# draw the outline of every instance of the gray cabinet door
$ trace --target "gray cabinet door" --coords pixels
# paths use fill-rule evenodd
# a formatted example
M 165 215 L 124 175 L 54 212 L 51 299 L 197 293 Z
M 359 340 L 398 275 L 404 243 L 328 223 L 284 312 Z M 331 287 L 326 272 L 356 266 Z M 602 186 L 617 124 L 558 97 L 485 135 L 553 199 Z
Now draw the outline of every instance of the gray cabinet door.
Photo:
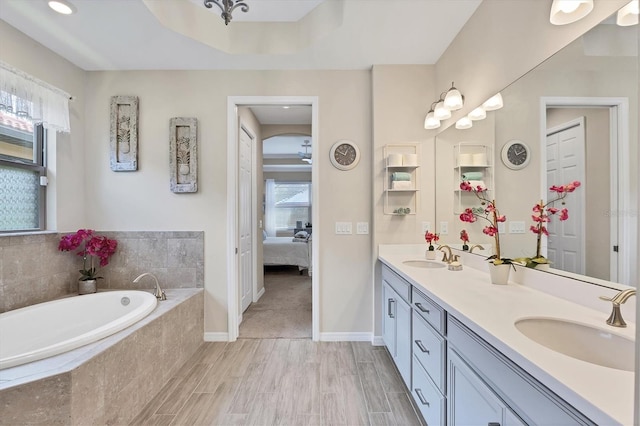
M 382 292 L 383 300 L 383 305 L 382 309 L 383 315 L 383 340 L 388 350 L 392 357 L 396 357 L 396 316 L 395 312 L 398 298 L 392 288 L 383 280 Z
M 411 309 L 410 305 L 400 298 L 397 302 L 396 315 L 396 354 L 394 360 L 399 371 L 407 387 L 411 388 L 411 362 L 412 358 L 411 323 Z
M 479 425 L 486 426 L 509 426 L 524 425 L 497 396 L 493 392 L 454 351 L 448 350 L 449 363 L 448 390 L 449 411 L 448 422 L 450 426 L 458 425 L 463 426 Z

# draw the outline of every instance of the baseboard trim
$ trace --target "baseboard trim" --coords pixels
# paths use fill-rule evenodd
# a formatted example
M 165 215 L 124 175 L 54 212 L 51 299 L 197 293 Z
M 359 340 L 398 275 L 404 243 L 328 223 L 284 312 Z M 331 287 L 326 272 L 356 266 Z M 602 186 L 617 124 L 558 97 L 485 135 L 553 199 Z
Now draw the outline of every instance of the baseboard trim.
M 229 341 L 229 337 L 228 333 L 224 332 L 205 332 L 204 335 L 204 341 L 207 342 L 227 342 Z
M 259 301 L 259 300 L 265 293 L 265 289 L 263 286 L 262 289 L 259 291 L 258 292 L 254 301 L 253 301 L 254 303 Z
M 336 332 L 334 333 L 320 333 L 320 341 L 335 341 L 333 342 L 342 341 L 372 341 L 372 334 L 367 332 L 356 333 L 346 332 Z
M 374 336 L 373 338 L 372 345 L 375 346 L 385 346 L 385 344 L 382 336 Z

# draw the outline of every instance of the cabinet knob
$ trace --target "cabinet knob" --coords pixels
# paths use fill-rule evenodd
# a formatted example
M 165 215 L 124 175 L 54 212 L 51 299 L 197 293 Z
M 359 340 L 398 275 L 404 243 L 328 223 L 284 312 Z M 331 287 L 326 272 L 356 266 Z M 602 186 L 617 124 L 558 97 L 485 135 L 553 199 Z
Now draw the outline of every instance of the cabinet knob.
M 416 302 L 415 305 L 421 312 L 424 312 L 428 314 L 431 312 L 428 309 L 424 308 L 424 307 L 420 302 Z
M 422 393 L 421 389 L 417 388 L 416 387 L 415 391 L 422 404 L 427 406 L 428 408 L 430 405 L 429 403 L 426 399 Z
M 416 345 L 418 346 L 420 350 L 424 353 L 430 354 L 430 352 L 423 344 L 421 340 L 415 340 Z

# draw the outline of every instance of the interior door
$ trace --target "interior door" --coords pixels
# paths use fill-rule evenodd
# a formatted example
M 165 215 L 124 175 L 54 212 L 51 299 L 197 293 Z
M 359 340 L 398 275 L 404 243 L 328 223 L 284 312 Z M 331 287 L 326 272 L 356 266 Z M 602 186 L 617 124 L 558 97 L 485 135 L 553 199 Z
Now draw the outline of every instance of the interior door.
M 240 248 L 239 275 L 241 302 L 241 312 L 244 312 L 252 302 L 252 285 L 253 281 L 252 258 L 252 219 L 251 215 L 252 207 L 252 151 L 253 137 L 241 126 L 239 134 L 239 204 L 238 208 L 239 216 L 239 232 Z
M 559 221 L 555 216 L 547 226 L 549 234 L 547 242 L 547 257 L 551 262 L 554 268 L 581 274 L 585 274 L 585 252 L 583 239 L 584 231 L 584 210 L 583 191 L 579 191 L 565 198 L 565 205 L 556 204 L 556 208 L 568 208 L 571 220 Z M 565 184 L 576 180 L 584 182 L 585 153 L 585 141 L 584 120 L 578 120 L 567 126 L 560 126 L 547 133 L 547 166 L 547 186 Z M 548 199 L 555 198 L 555 194 L 547 193 Z

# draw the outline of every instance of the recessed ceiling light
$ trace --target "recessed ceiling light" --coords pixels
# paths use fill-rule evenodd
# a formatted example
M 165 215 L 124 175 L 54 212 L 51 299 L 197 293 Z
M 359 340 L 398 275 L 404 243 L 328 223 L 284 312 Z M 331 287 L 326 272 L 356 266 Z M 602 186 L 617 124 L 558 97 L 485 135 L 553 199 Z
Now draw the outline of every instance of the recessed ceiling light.
M 55 11 L 61 14 L 68 15 L 72 14 L 76 12 L 76 8 L 72 4 L 65 0 L 48 0 L 48 6 Z

